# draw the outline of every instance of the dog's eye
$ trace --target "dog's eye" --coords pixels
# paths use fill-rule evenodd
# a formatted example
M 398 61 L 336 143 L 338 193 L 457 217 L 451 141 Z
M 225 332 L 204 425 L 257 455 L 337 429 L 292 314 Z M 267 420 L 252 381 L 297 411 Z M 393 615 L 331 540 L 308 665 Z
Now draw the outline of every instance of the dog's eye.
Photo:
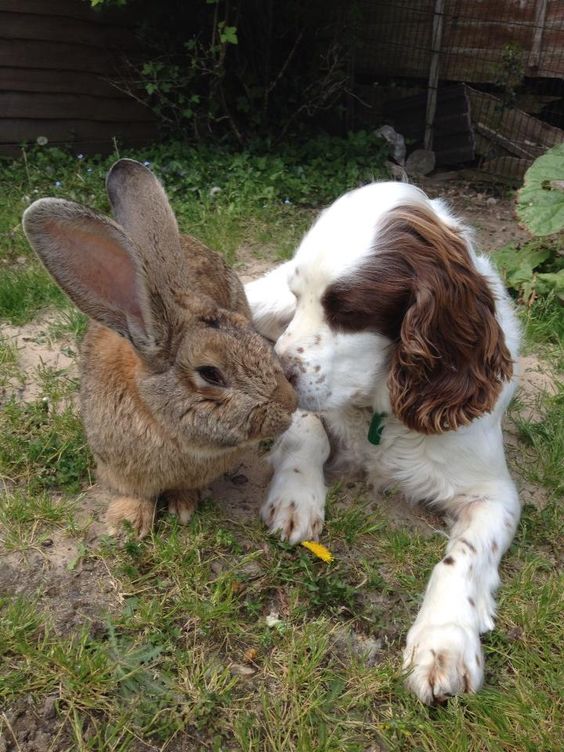
M 221 372 L 218 368 L 211 366 L 204 366 L 196 369 L 201 378 L 209 384 L 215 386 L 226 387 L 226 382 Z

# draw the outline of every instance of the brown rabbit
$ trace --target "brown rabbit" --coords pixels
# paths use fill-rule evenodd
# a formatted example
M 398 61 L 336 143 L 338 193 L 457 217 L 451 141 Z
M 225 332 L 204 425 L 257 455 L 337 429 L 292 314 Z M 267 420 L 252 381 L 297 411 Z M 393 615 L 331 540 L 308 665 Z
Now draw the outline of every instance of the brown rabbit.
M 26 210 L 22 222 L 28 240 L 56 281 L 91 321 L 82 348 L 81 375 L 81 409 L 88 439 L 96 460 L 98 480 L 113 494 L 106 518 L 111 533 L 126 519 L 141 537 L 151 530 L 157 497 L 165 495 L 169 510 L 186 524 L 198 500 L 198 491 L 235 464 L 243 448 L 258 440 L 277 436 L 289 426 L 297 399 L 268 343 L 251 328 L 251 315 L 241 282 L 220 256 L 191 237 L 182 237 L 162 185 L 148 169 L 134 160 L 121 159 L 109 170 L 106 184 L 116 222 L 75 203 L 55 198 L 39 199 Z

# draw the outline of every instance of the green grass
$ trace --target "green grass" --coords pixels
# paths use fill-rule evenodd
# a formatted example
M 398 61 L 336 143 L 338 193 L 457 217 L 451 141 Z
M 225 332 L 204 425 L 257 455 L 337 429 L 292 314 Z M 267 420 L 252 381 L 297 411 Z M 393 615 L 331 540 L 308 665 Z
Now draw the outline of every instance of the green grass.
M 39 397 L 29 402 L 22 402 L 13 396 L 6 400 L 0 412 L 0 477 L 27 488 L 31 492 L 62 488 L 69 492 L 76 492 L 89 482 L 91 460 L 82 425 L 73 402 L 73 396 L 77 388 L 76 380 L 68 379 L 63 372 L 48 368 L 39 367 L 36 375 L 41 392 Z
M 76 508 L 76 501 L 70 497 L 56 497 L 48 493 L 34 493 L 31 489 L 24 491 L 19 489 L 13 492 L 5 492 L 2 497 L 2 503 L 0 507 L 0 541 L 5 552 L 20 551 L 36 548 L 49 539 L 49 535 L 55 530 L 64 531 L 69 534 L 76 529 L 76 521 L 74 515 Z
M 0 294 L 2 318 L 15 325 L 21 325 L 36 316 L 41 310 L 51 307 L 64 307 L 69 305 L 64 294 L 38 262 L 31 260 L 23 267 L 13 267 L 5 266 L 1 268 L 0 281 Z
M 552 394 L 541 393 L 534 400 L 537 416 L 533 419 L 528 419 L 519 413 L 519 402 L 512 410 L 512 418 L 519 432 L 519 437 L 523 446 L 523 452 L 519 466 L 521 475 L 533 483 L 546 487 L 557 497 L 562 498 L 564 491 L 564 479 L 562 469 L 562 461 L 564 457 L 564 383 L 556 381 L 556 392 Z
M 521 452 L 515 460 L 520 476 L 532 483 L 542 486 L 556 499 L 562 498 L 564 491 L 564 475 L 562 459 L 564 455 L 564 383 L 562 379 L 562 369 L 564 365 L 564 308 L 553 294 L 546 298 L 537 300 L 532 306 L 521 310 L 525 338 L 524 349 L 527 354 L 534 353 L 539 355 L 539 374 L 545 377 L 552 386 L 550 391 L 538 389 L 525 395 L 520 393 L 511 408 L 510 415 L 518 431 L 521 444 Z
M 76 748 L 103 750 L 136 749 L 136 738 L 142 738 L 158 747 L 176 735 L 199 749 L 288 750 L 364 750 L 378 741 L 395 750 L 557 750 L 559 668 L 555 655 L 562 637 L 559 571 L 537 542 L 548 517 L 528 508 L 518 542 L 504 562 L 498 626 L 485 645 L 488 664 L 487 686 L 480 695 L 454 700 L 445 708 L 426 709 L 403 690 L 399 661 L 402 638 L 416 609 L 424 572 L 412 585 L 404 579 L 404 559 L 437 555 L 440 540 L 396 535 L 383 518 L 370 516 L 382 535 L 357 535 L 354 555 L 337 554 L 337 563 L 329 567 L 300 549 L 292 550 L 265 536 L 259 524 L 251 522 L 243 531 L 222 517 L 213 503 L 208 501 L 185 530 L 170 519 L 161 519 L 150 542 L 127 541 L 121 548 L 109 540 L 99 549 L 84 549 L 82 564 L 105 562 L 123 602 L 104 616 L 102 630 L 85 628 L 62 636 L 54 632 L 49 614 L 22 598 L 3 602 L 0 631 L 3 652 L 0 697 L 57 695 L 57 729 L 63 723 Z M 53 509 L 44 501 L 38 501 L 32 517 L 49 531 L 65 522 L 69 508 Z M 385 635 L 373 663 L 357 653 L 343 636 L 359 640 L 363 634 Z M 358 569 L 378 561 L 383 580 L 375 591 L 389 596 L 374 606 L 375 584 L 359 586 Z M 328 543 L 338 553 L 343 538 L 332 539 L 332 531 L 341 531 L 344 518 L 329 516 Z M 33 522 L 22 515 L 22 504 L 14 501 L 3 521 Z M 264 615 L 275 611 L 280 621 L 269 627 Z
M 562 579 L 558 565 L 563 534 L 560 511 L 564 423 L 562 390 L 523 397 L 511 408 L 518 442 L 511 454 L 514 474 L 542 492 L 542 505 L 526 505 L 514 545 L 503 559 L 497 627 L 485 640 L 487 670 L 485 687 L 478 695 L 452 699 L 445 707 L 425 708 L 402 686 L 401 650 L 431 569 L 445 548 L 442 535 L 397 525 L 353 489 L 337 485 L 330 494 L 324 540 L 336 558 L 328 566 L 301 547 L 292 548 L 267 535 L 258 519 L 234 516 L 215 498 L 204 500 L 186 529 L 163 512 L 148 540 L 89 538 L 101 509 L 79 493 L 90 485 L 92 465 L 76 406 L 77 381 L 66 372 L 45 366 L 23 374 L 18 349 L 5 337 L 0 339 L 0 734 L 14 750 L 33 743 L 33 725 L 39 718 L 52 750 L 115 752 L 198 750 L 214 752 L 404 752 L 555 752 L 561 747 L 560 655 L 562 640 Z M 240 244 L 270 259 L 285 255 L 313 215 L 309 203 L 322 203 L 360 178 L 368 166 L 361 162 L 347 166 L 342 152 L 332 173 L 322 170 L 320 146 L 310 147 L 308 168 L 300 173 L 297 152 L 266 156 L 164 146 L 137 155 L 155 163 L 164 177 L 183 228 L 199 235 L 236 261 Z M 107 210 L 102 177 L 110 160 L 80 160 L 69 155 L 33 150 L 24 164 L 5 165 L 0 171 L 12 190 L 0 192 L 0 261 L 12 282 L 0 275 L 0 285 L 16 291 L 1 298 L 0 317 L 21 325 L 45 307 L 57 308 L 45 323 L 45 338 L 74 356 L 86 321 L 57 294 L 29 253 L 17 222 L 27 199 L 56 192 Z M 542 355 L 541 367 L 556 374 L 562 363 L 562 309 L 549 297 L 522 311 L 527 351 Z M 12 387 L 31 379 L 37 384 L 35 399 L 23 404 Z M 43 717 L 46 704 L 55 704 L 52 714 Z
M 104 186 L 106 172 L 117 157 L 133 157 L 147 163 L 163 181 L 183 232 L 194 235 L 235 263 L 237 250 L 245 246 L 263 253 L 265 248 L 273 258 L 287 258 L 313 218 L 312 208 L 329 202 L 347 190 L 382 176 L 385 153 L 381 140 L 367 133 L 352 135 L 346 140 L 322 137 L 304 146 L 288 146 L 273 152 L 267 144 L 257 144 L 241 154 L 225 148 L 167 143 L 135 152 L 125 149 L 105 158 L 85 158 L 54 148 L 36 146 L 24 152 L 26 159 L 0 164 L 0 318 L 19 325 L 32 318 L 41 308 L 65 305 L 64 297 L 52 283 L 34 258 L 21 229 L 21 214 L 32 201 L 45 196 L 61 196 L 109 213 L 109 205 Z
M 16 346 L 0 334 L 0 389 L 5 388 L 12 382 L 19 381 L 21 375 L 18 366 L 18 355 Z

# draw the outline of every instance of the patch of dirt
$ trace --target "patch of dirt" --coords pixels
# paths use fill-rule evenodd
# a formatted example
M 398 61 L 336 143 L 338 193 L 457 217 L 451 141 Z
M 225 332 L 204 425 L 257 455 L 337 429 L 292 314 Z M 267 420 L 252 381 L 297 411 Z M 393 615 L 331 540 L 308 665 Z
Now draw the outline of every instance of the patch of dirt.
M 554 395 L 557 391 L 554 375 L 549 365 L 537 356 L 532 354 L 520 357 L 520 385 L 518 395 L 524 407 L 522 414 L 525 419 L 534 421 L 540 419 L 537 402 L 538 398 L 544 394 Z
M 38 609 L 45 614 L 57 634 L 67 634 L 84 625 L 96 631 L 103 628 L 100 620 L 122 602 L 122 597 L 102 560 L 94 555 L 94 544 L 104 532 L 104 527 L 100 520 L 103 509 L 102 501 L 94 490 L 83 496 L 83 506 L 77 516 L 77 524 L 87 524 L 87 531 L 84 539 L 74 539 L 63 531 L 55 531 L 32 548 L 21 552 L 2 552 L 0 572 L 0 596 L 32 598 L 37 604 Z
M 276 265 L 274 252 L 267 252 L 259 257 L 257 257 L 257 251 L 249 246 L 241 246 L 237 251 L 237 260 L 234 267 L 241 280 L 244 284 L 259 277 L 267 272 Z
M 530 238 L 529 233 L 518 224 L 514 209 L 514 199 L 507 195 L 500 195 L 498 186 L 485 183 L 479 191 L 468 182 L 460 179 L 456 173 L 448 173 L 420 180 L 418 184 L 431 198 L 443 198 L 456 214 L 462 218 L 474 232 L 478 251 L 490 252 L 503 246 L 510 242 L 520 243 Z
M 40 702 L 36 702 L 30 696 L 20 698 L 0 716 L 0 752 L 52 752 L 52 750 L 72 750 L 73 742 L 66 721 L 58 719 L 56 707 L 57 696 L 48 696 Z
M 539 398 L 544 394 L 554 395 L 557 390 L 554 375 L 547 363 L 535 355 L 527 355 L 521 357 L 519 361 L 520 371 L 520 382 L 517 394 L 520 404 L 520 416 L 528 421 L 537 422 L 543 418 L 540 411 Z M 506 451 L 510 467 L 516 468 L 511 472 L 518 485 L 521 501 L 523 505 L 531 504 L 538 509 L 544 509 L 548 499 L 548 493 L 546 489 L 528 481 L 517 472 L 522 462 L 527 449 L 519 439 L 519 433 L 515 424 L 510 418 L 506 418 L 504 425 L 504 435 Z
M 70 338 L 56 341 L 49 335 L 49 328 L 55 319 L 55 314 L 46 314 L 37 320 L 18 327 L 6 324 L 0 325 L 0 336 L 17 348 L 17 365 L 24 377 L 22 382 L 13 378 L 6 392 L 14 394 L 20 399 L 27 402 L 37 399 L 42 394 L 38 379 L 38 369 L 45 368 L 60 370 L 64 370 L 69 378 L 74 378 L 78 376 L 78 368 L 76 356 L 76 345 Z

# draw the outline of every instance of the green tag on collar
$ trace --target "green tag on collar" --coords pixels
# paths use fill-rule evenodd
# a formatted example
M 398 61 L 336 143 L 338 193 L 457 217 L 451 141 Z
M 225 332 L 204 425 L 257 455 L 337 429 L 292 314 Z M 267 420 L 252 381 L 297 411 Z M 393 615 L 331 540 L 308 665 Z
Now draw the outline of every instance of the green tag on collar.
M 380 444 L 382 434 L 384 426 L 383 425 L 383 420 L 387 415 L 384 413 L 380 413 L 376 412 L 373 416 L 370 425 L 368 433 L 368 440 L 371 444 L 376 445 Z

